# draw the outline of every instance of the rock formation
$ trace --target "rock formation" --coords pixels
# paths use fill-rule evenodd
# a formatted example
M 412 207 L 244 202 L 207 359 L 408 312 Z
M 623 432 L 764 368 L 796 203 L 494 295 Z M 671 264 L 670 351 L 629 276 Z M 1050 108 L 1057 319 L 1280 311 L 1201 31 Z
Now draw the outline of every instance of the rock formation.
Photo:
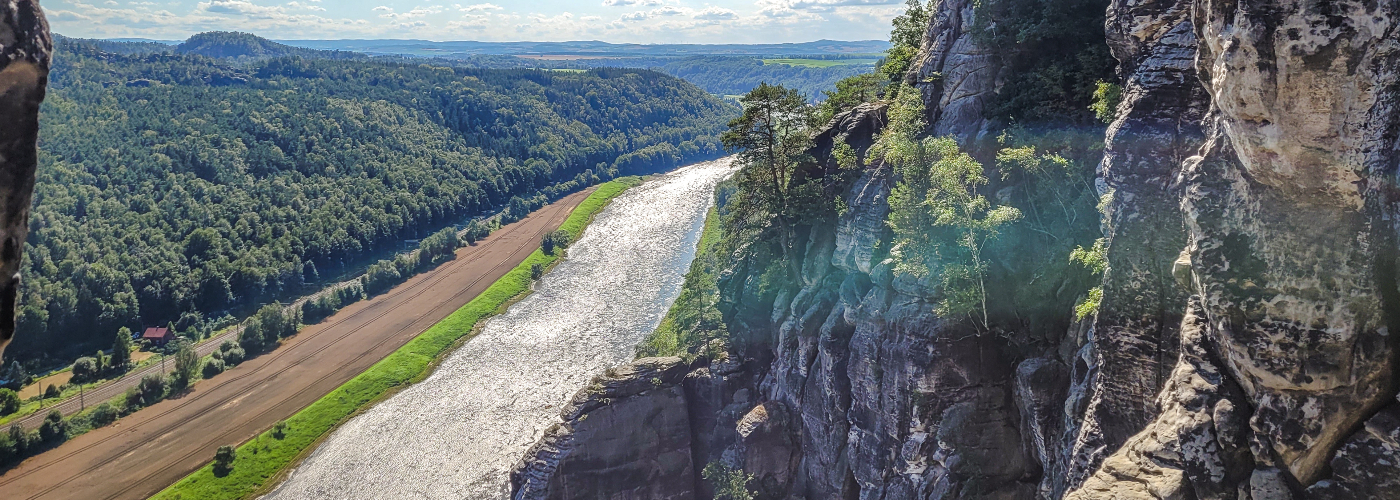
M 698 471 L 711 462 L 746 471 L 758 499 L 1333 499 L 1400 498 L 1400 339 L 1389 328 L 1400 325 L 1400 187 L 1400 0 L 1305 1 L 1113 0 L 1108 10 L 1105 38 L 1118 63 L 1124 96 L 1107 133 L 1097 189 L 1108 199 L 1103 224 L 1108 263 L 1098 314 L 1046 339 L 1032 326 L 989 334 L 935 313 L 939 292 L 917 278 L 896 272 L 880 252 L 894 173 L 873 161 L 844 194 L 846 210 L 834 226 L 804 229 L 798 285 L 764 296 L 756 284 L 763 265 L 738 259 L 720 277 L 720 307 L 730 332 L 743 341 L 723 359 L 702 361 L 689 374 L 639 395 L 592 404 L 652 408 L 646 417 L 609 414 L 612 429 L 640 429 L 663 396 L 689 413 L 688 435 L 645 444 L 668 456 L 688 441 L 689 471 L 663 481 L 694 486 L 673 498 L 710 497 Z M 905 80 L 922 91 L 933 133 L 977 145 L 992 127 L 982 108 L 1005 71 L 968 31 L 976 4 L 962 0 L 937 1 L 924 46 Z M 613 449 L 618 439 L 585 440 L 567 420 L 521 467 L 539 485 L 572 482 L 555 450 Z M 840 117 L 817 139 L 819 160 L 839 140 L 863 153 L 884 120 L 881 106 L 868 105 Z M 654 466 L 629 450 L 603 462 L 653 474 Z
M 29 215 L 37 165 L 38 112 L 45 95 L 53 43 L 43 14 L 36 0 L 7 0 L 0 3 L 0 356 L 14 335 L 20 280 L 19 273 L 24 245 L 29 228 Z

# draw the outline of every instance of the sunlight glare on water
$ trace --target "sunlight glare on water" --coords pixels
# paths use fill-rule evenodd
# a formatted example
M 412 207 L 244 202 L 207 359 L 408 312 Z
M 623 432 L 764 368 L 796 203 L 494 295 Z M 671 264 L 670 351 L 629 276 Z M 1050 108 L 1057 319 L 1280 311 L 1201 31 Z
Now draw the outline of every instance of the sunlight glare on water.
M 652 179 L 616 198 L 592 223 L 564 260 L 536 285 L 536 291 L 503 314 L 488 321 L 480 335 L 449 356 L 429 378 L 380 403 L 335 431 L 285 482 L 265 498 L 276 500 L 338 499 L 500 499 L 508 495 L 508 471 L 548 426 L 558 420 L 559 407 L 600 371 L 632 359 L 634 347 L 657 326 L 679 291 L 712 199 L 714 186 L 733 171 L 727 159 L 687 167 Z

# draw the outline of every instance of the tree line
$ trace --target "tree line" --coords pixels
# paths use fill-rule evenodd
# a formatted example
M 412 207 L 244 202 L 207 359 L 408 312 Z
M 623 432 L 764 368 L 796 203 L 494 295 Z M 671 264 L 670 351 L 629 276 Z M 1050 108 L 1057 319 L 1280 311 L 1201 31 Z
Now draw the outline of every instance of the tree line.
M 232 62 L 194 55 L 156 54 L 121 55 L 72 39 L 59 39 L 49 98 L 42 111 L 39 178 L 26 255 L 17 341 L 10 352 L 15 359 L 70 358 L 102 348 L 118 328 L 172 324 L 183 336 L 198 337 L 258 304 L 295 297 L 376 256 L 452 222 L 501 207 L 528 208 L 623 173 L 652 171 L 722 154 L 717 136 L 733 107 L 680 80 L 650 71 L 611 69 L 576 72 L 458 68 L 391 62 L 285 58 Z

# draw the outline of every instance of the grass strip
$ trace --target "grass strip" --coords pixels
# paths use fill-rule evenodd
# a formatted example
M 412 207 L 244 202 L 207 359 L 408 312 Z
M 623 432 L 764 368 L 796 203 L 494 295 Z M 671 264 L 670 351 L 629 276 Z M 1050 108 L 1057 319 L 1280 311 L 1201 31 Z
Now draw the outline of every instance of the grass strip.
M 529 290 L 531 265 L 538 264 L 548 266 L 558 258 L 536 250 L 530 256 L 477 297 L 365 371 L 286 420 L 279 439 L 276 430 L 268 430 L 237 448 L 237 457 L 229 473 L 221 477 L 216 475 L 211 462 L 151 498 L 161 500 L 230 500 L 246 498 L 256 493 L 324 435 L 369 404 L 378 400 L 390 390 L 422 379 L 439 358 L 445 356 L 458 341 L 475 331 L 477 324 Z M 627 177 L 604 183 L 573 211 L 561 227 L 576 241 L 596 214 L 618 195 L 642 181 L 636 177 Z

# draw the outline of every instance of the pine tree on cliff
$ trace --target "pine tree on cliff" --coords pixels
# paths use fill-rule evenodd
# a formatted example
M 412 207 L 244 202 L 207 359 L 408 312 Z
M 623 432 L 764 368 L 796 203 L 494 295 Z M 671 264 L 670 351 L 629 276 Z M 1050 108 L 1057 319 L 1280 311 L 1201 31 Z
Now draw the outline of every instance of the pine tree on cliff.
M 740 101 L 744 108 L 742 116 L 728 123 L 729 130 L 720 138 L 727 150 L 736 154 L 743 168 L 737 177 L 741 189 L 751 194 L 776 220 L 783 257 L 789 264 L 792 278 L 797 276 L 797 263 L 791 256 L 792 226 L 795 218 L 792 188 L 792 175 L 797 164 L 806 157 L 812 142 L 807 132 L 813 109 L 799 91 L 781 86 L 762 83 L 747 94 Z

